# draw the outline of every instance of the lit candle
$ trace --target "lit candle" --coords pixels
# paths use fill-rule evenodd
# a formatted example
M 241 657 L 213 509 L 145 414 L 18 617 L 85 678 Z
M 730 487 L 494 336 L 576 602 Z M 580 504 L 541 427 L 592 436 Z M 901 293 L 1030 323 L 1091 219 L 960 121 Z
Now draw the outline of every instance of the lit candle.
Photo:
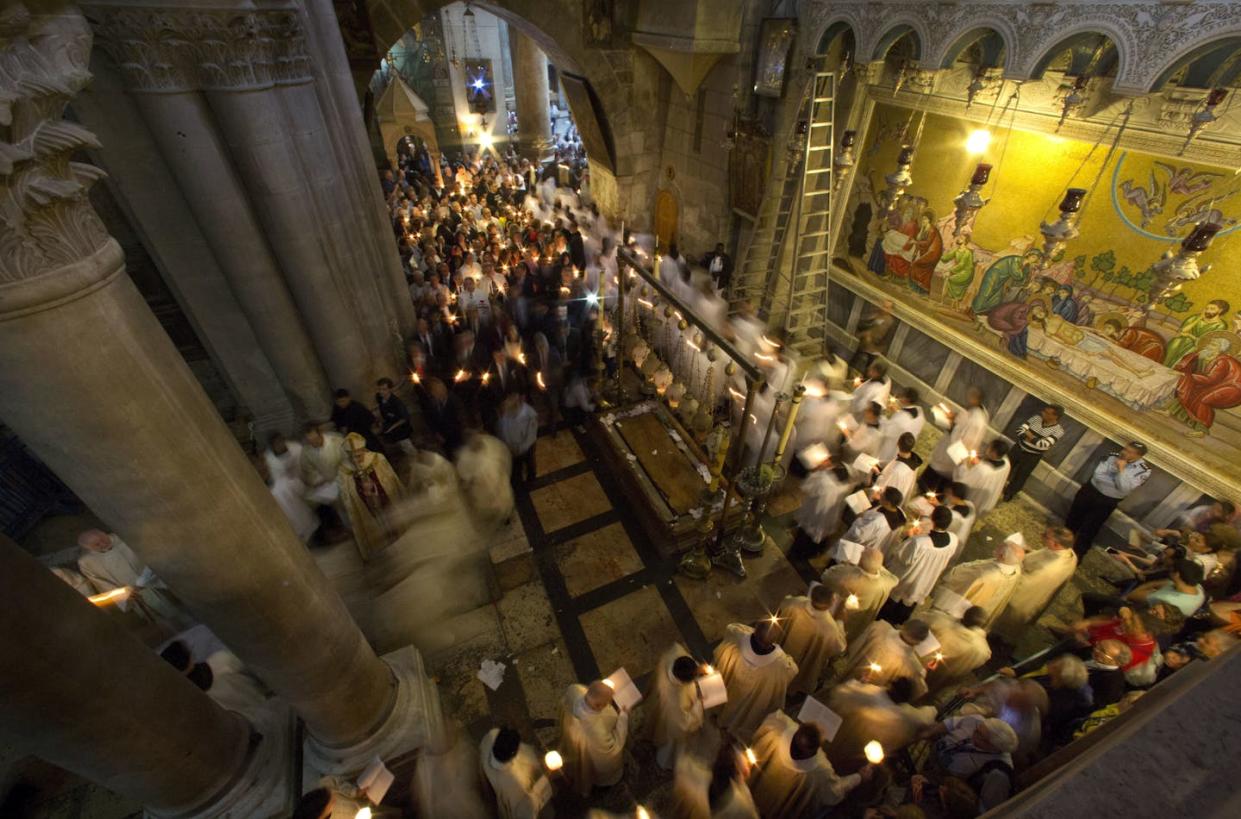
M 551 750 L 546 753 L 544 757 L 544 763 L 546 768 L 550 771 L 559 771 L 563 766 L 563 759 L 557 750 Z
M 715 673 L 713 666 L 709 664 L 705 664 L 702 668 L 704 675 L 710 675 Z
M 871 740 L 864 747 L 864 753 L 868 762 L 876 766 L 884 761 L 884 752 L 881 743 L 876 740 Z
M 615 683 L 611 679 L 605 678 L 602 681 L 602 683 L 611 689 L 615 690 Z
M 845 604 L 845 608 L 849 610 L 856 610 L 860 609 L 860 602 L 858 597 L 854 594 L 849 594 L 846 599 Z
M 868 670 L 873 673 L 880 673 L 882 670 L 882 666 L 875 662 L 870 662 L 868 665 Z
M 943 662 L 944 658 L 944 654 L 940 651 L 936 651 L 934 655 L 934 659 L 937 664 Z
M 536 372 L 536 382 L 540 390 L 546 390 L 547 388 L 544 382 L 543 377 L 541 372 Z
M 459 369 L 454 378 L 454 383 L 460 383 L 466 380 L 470 377 L 468 372 L 463 369 Z
M 746 758 L 748 762 L 752 765 L 757 765 L 757 758 L 755 753 L 752 748 L 746 747 L 744 753 Z
M 978 454 L 976 450 L 970 450 L 970 459 L 976 461 L 978 458 Z
M 639 805 L 636 808 L 636 819 L 650 819 L 650 814 L 643 806 Z
M 421 384 L 421 378 L 417 372 L 413 372 L 411 375 L 411 382 L 415 384 Z
M 490 372 L 485 372 L 481 377 L 481 382 L 484 386 L 489 382 L 490 376 Z
M 98 607 L 103 607 L 126 600 L 131 596 L 133 590 L 131 587 L 125 586 L 102 593 L 96 594 L 87 598 L 89 602 Z
M 862 379 L 860 376 L 853 379 L 853 384 L 854 388 L 859 387 L 862 383 Z
M 372 811 L 370 807 L 360 807 L 355 815 L 355 819 L 371 819 L 372 815 Z

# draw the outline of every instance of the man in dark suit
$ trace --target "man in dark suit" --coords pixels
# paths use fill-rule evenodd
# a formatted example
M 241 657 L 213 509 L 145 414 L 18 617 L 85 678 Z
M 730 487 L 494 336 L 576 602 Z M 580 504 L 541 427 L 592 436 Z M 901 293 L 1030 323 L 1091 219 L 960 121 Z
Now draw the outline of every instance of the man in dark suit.
M 733 263 L 730 256 L 725 253 L 723 243 L 717 243 L 714 250 L 704 256 L 702 263 L 719 289 L 723 291 L 727 290 L 730 282 L 733 269 Z
M 431 380 L 422 398 L 422 415 L 429 429 L 436 438 L 446 458 L 451 459 L 463 442 L 464 434 L 463 413 L 459 399 L 449 393 L 448 389 L 441 379 L 436 378 Z

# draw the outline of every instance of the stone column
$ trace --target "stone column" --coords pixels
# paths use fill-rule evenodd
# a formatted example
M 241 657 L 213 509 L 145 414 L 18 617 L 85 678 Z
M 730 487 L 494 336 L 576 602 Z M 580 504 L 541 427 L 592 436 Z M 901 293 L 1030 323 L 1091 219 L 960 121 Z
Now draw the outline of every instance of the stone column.
M 247 767 L 251 730 L 242 716 L 224 710 L 129 633 L 118 621 L 99 611 L 9 539 L 0 534 L 0 571 L 5 579 L 4 605 L 0 611 L 0 744 L 36 756 L 97 783 L 162 815 L 198 813 L 241 778 Z
M 202 94 L 194 89 L 194 72 L 171 40 L 140 40 L 124 35 L 125 20 L 106 16 L 98 22 L 103 35 L 100 44 L 122 71 L 127 88 L 153 141 L 176 179 L 177 185 L 225 275 L 299 419 L 324 418 L 330 413 L 330 391 L 316 353 L 238 176 L 217 133 Z M 97 104 L 86 105 L 87 121 L 105 119 L 120 113 Z
M 68 98 L 86 83 L 90 35 L 80 15 L 66 14 L 47 35 L 36 27 L 28 37 L 8 36 L 0 66 L 0 94 L 10 99 L 14 116 L 0 154 L 10 158 L 0 175 L 0 416 L 94 512 L 116 530 L 202 621 L 303 718 L 315 742 L 343 750 L 404 730 L 408 746 L 420 739 L 409 721 L 394 725 L 407 678 L 379 660 L 281 512 L 124 271 L 121 252 L 90 207 L 87 189 L 100 175 L 94 167 L 70 161 L 70 155 L 95 140 L 87 130 L 59 119 Z M 342 766 L 358 761 L 341 754 Z
M 521 155 L 535 161 L 544 156 L 553 143 L 550 118 L 547 61 L 546 56 L 536 43 L 511 24 L 508 28 L 513 69 L 513 76 Z

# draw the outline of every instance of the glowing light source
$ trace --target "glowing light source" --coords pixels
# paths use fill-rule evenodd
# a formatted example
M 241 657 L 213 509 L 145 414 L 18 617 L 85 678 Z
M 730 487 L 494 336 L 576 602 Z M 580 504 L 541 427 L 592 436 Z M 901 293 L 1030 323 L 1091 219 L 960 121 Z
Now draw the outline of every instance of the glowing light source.
M 558 751 L 552 750 L 546 753 L 544 757 L 544 763 L 548 770 L 553 771 L 560 770 L 563 766 L 563 760 Z
M 421 378 L 417 372 L 413 372 L 411 375 L 411 379 L 412 383 L 417 384 L 421 384 Z
M 716 673 L 713 666 L 709 664 L 704 664 L 703 669 L 704 674 L 709 675 Z
M 494 145 L 494 136 L 489 132 L 486 131 L 480 134 L 479 141 L 482 148 L 489 149 Z
M 87 598 L 89 602 L 98 607 L 103 607 L 126 600 L 131 596 L 133 590 L 131 587 L 125 586 L 102 593 L 96 594 Z
M 605 677 L 602 681 L 604 685 L 605 685 L 611 689 L 615 690 L 615 683 L 611 680 Z
M 757 765 L 757 758 L 755 753 L 752 748 L 746 747 L 744 753 L 746 758 L 748 762 L 752 765 Z
M 639 805 L 636 808 L 636 819 L 650 819 L 650 814 L 643 806 Z
M 593 292 L 589 292 L 586 296 L 586 300 L 589 305 L 594 306 L 598 304 L 598 298 L 597 294 Z
M 875 740 L 870 740 L 864 747 L 864 753 L 868 762 L 876 765 L 881 763 L 884 758 L 884 751 L 881 743 Z
M 875 673 L 879 673 L 882 671 L 882 667 L 879 663 L 875 662 L 870 662 L 867 667 L 870 672 Z
M 968 153 L 978 155 L 984 153 L 989 146 L 992 137 L 991 132 L 985 129 L 976 129 L 971 132 L 967 138 L 966 143 L 966 149 Z
M 467 370 L 461 369 L 454 376 L 454 383 L 460 383 L 468 379 L 470 375 Z
M 355 819 L 371 819 L 372 815 L 372 811 L 370 807 L 360 807 L 355 815 Z
M 860 601 L 856 594 L 850 594 L 846 599 L 845 604 L 845 608 L 849 610 L 856 610 L 860 609 Z
M 546 390 L 547 388 L 545 383 L 541 372 L 536 372 L 536 381 L 538 386 L 540 390 Z

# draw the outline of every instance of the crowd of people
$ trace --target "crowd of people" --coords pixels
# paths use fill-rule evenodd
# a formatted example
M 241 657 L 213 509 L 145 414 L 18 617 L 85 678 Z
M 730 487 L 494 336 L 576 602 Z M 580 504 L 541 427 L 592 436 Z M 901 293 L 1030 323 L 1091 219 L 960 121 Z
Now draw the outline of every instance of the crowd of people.
M 801 383 L 807 389 L 785 464 L 802 482 L 792 556 L 828 556 L 828 566 L 804 594 L 789 595 L 766 620 L 731 624 L 710 659 L 673 642 L 662 655 L 636 710 L 623 680 L 603 679 L 565 690 L 555 753 L 543 754 L 509 725 L 488 731 L 475 756 L 477 788 L 454 791 L 453 815 L 544 816 L 558 788 L 586 797 L 620 782 L 634 737 L 652 743 L 656 765 L 674 772 L 672 791 L 648 814 L 674 817 L 974 816 L 1009 797 L 1024 769 L 1128 707 L 1145 689 L 1195 659 L 1213 658 L 1233 644 L 1241 621 L 1234 555 L 1241 543 L 1236 506 L 1224 501 L 1189 509 L 1177 528 L 1135 533 L 1129 543 L 1105 549 L 1120 579 L 1114 594 L 1084 595 L 1084 615 L 1034 662 L 1011 663 L 1013 649 L 1074 574 L 1117 504 L 1150 477 L 1143 445 L 1134 441 L 1102 460 L 1077 495 L 1064 522 L 1049 522 L 1038 544 L 1011 534 L 986 559 L 961 562 L 969 536 L 997 505 L 1012 500 L 1065 433 L 1062 408 L 1050 404 L 1021 423 L 1012 440 L 992 437 L 984 394 L 972 387 L 961 406 L 926 406 L 915 388 L 895 386 L 870 339 L 883 317 L 867 326 L 859 355 L 800 361 L 744 305 L 730 316 L 725 299 L 733 264 L 719 244 L 694 266 L 677 250 L 613 227 L 591 202 L 581 143 L 570 136 L 548 164 L 490 152 L 443 162 L 436 174 L 427 150 L 404 142 L 398 167 L 382 179 L 417 321 L 402 374 L 378 380 L 372 404 L 338 389 L 332 416 L 306 425 L 298 442 L 274 434 L 252 461 L 303 542 L 349 530 L 363 560 L 381 552 L 401 530 L 400 502 L 452 482 L 495 523 L 512 515 L 513 489 L 536 476 L 534 456 L 540 421 L 577 423 L 597 406 L 599 382 L 632 356 L 611 337 L 620 244 L 653 261 L 655 275 L 767 376 L 746 420 L 738 381 L 698 377 L 693 330 L 667 325 L 662 340 L 651 339 L 712 418 L 740 429 L 744 463 L 764 463 L 775 456 L 763 431 L 790 410 L 776 398 Z M 85 595 L 127 588 L 151 618 L 176 617 L 158 582 L 115 534 L 84 532 L 79 571 L 58 572 Z M 165 645 L 164 658 L 196 681 L 231 704 L 253 694 L 236 662 L 194 649 L 183 639 Z M 928 420 L 944 432 L 926 460 L 914 450 Z M 330 793 L 307 800 L 305 816 L 332 809 Z M 641 335 L 643 303 L 627 303 Z

